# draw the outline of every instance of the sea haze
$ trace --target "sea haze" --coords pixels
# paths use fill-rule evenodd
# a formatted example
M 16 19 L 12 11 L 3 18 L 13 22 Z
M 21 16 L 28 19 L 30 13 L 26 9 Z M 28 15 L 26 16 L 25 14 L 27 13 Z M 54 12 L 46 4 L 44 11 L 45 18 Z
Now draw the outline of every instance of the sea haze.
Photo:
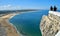
M 31 12 L 19 14 L 15 16 L 11 19 L 9 20 L 12 24 L 16 26 L 17 30 L 22 34 L 28 36 L 42 36 L 40 29 L 40 25 L 39 27 L 40 23 L 41 20 L 43 15 L 48 15 L 49 10 L 48 12 L 48 10 L 41 10 L 39 11 Z

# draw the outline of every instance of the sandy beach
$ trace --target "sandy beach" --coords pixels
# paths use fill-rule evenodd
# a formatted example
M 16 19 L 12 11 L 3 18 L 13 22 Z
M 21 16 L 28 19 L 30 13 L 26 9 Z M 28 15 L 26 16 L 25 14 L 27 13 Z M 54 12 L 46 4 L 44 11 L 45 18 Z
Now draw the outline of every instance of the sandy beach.
M 12 25 L 9 21 L 9 19 L 16 15 L 15 13 L 13 14 L 8 14 L 1 17 L 0 18 L 0 22 L 1 26 L 5 28 L 6 32 L 6 36 L 20 36 L 20 35 L 17 31 L 16 27 Z
M 5 35 L 8 36 L 22 36 L 22 34 L 20 34 L 16 27 L 11 23 L 8 21 L 16 15 L 18 15 L 24 13 L 32 13 L 30 12 L 18 12 L 16 13 L 4 14 L 0 16 L 0 25 L 5 28 L 3 28 L 5 31 Z M 34 12 L 33 10 L 32 12 Z M 2 32 L 2 34 L 3 34 L 3 33 Z

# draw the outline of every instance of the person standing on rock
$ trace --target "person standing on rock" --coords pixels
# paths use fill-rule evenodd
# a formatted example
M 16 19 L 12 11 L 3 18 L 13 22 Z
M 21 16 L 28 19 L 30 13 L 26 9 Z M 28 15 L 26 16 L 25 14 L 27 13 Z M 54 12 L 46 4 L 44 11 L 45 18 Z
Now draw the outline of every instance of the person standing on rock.
M 57 7 L 55 5 L 54 7 L 54 11 L 57 11 Z
M 51 11 L 53 11 L 53 7 L 51 5 L 50 10 Z

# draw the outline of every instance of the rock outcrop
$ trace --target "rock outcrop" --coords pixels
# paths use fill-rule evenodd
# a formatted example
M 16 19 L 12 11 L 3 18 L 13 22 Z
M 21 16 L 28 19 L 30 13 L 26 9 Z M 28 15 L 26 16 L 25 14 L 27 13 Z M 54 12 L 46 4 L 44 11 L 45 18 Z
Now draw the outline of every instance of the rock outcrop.
M 60 16 L 59 16 L 49 13 L 48 16 L 45 15 L 44 14 L 40 23 L 40 29 L 42 33 L 42 36 L 55 36 L 60 29 Z

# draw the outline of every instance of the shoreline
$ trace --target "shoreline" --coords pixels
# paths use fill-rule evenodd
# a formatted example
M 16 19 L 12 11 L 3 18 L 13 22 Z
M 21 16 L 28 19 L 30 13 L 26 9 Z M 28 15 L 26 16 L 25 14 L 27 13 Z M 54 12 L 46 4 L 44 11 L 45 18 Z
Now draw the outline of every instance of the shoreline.
M 6 21 L 1 22 L 4 23 L 5 22 L 6 23 L 12 27 L 15 31 L 15 33 L 16 31 L 19 36 L 24 36 L 16 29 L 18 28 L 14 25 L 12 24 L 14 23 L 9 22 L 10 19 L 17 15 L 24 13 L 31 13 L 31 11 L 29 12 L 24 12 L 16 13 L 12 13 L 5 15 L 1 17 L 0 18 L 4 19 Z M 32 12 L 34 12 L 33 10 Z
M 16 13 L 8 14 L 8 15 L 4 15 L 4 16 L 0 17 L 2 19 L 3 22 L 0 23 L 4 23 L 4 22 L 7 23 L 7 25 L 9 25 L 11 28 L 10 29 L 12 29 L 11 31 L 14 31 L 18 33 L 15 33 L 16 34 L 20 36 L 21 34 L 19 33 L 19 31 L 17 30 L 16 26 L 14 26 L 13 24 L 8 21 L 16 15 L 18 15 Z M 5 25 L 5 24 L 4 24 Z M 10 32 L 10 31 L 9 32 Z M 13 32 L 14 33 L 14 32 Z M 12 36 L 13 36 L 13 35 Z
M 9 22 L 9 19 L 6 21 L 11 24 L 9 25 L 12 25 L 16 30 L 19 35 L 21 35 L 17 29 L 16 26 Z
M 15 25 L 14 25 L 10 22 L 8 21 L 16 15 L 18 14 L 16 14 L 12 16 L 8 19 L 7 20 L 8 24 L 9 22 L 11 26 L 12 25 L 16 30 L 19 35 L 21 35 L 19 31 L 17 29 Z
M 17 28 L 13 23 L 9 22 L 10 19 L 17 15 L 21 14 L 22 13 L 17 14 L 15 13 L 11 14 L 14 15 L 9 18 L 5 20 L 9 23 L 9 24 L 13 26 L 19 35 L 19 36 L 23 36 L 17 29 Z

